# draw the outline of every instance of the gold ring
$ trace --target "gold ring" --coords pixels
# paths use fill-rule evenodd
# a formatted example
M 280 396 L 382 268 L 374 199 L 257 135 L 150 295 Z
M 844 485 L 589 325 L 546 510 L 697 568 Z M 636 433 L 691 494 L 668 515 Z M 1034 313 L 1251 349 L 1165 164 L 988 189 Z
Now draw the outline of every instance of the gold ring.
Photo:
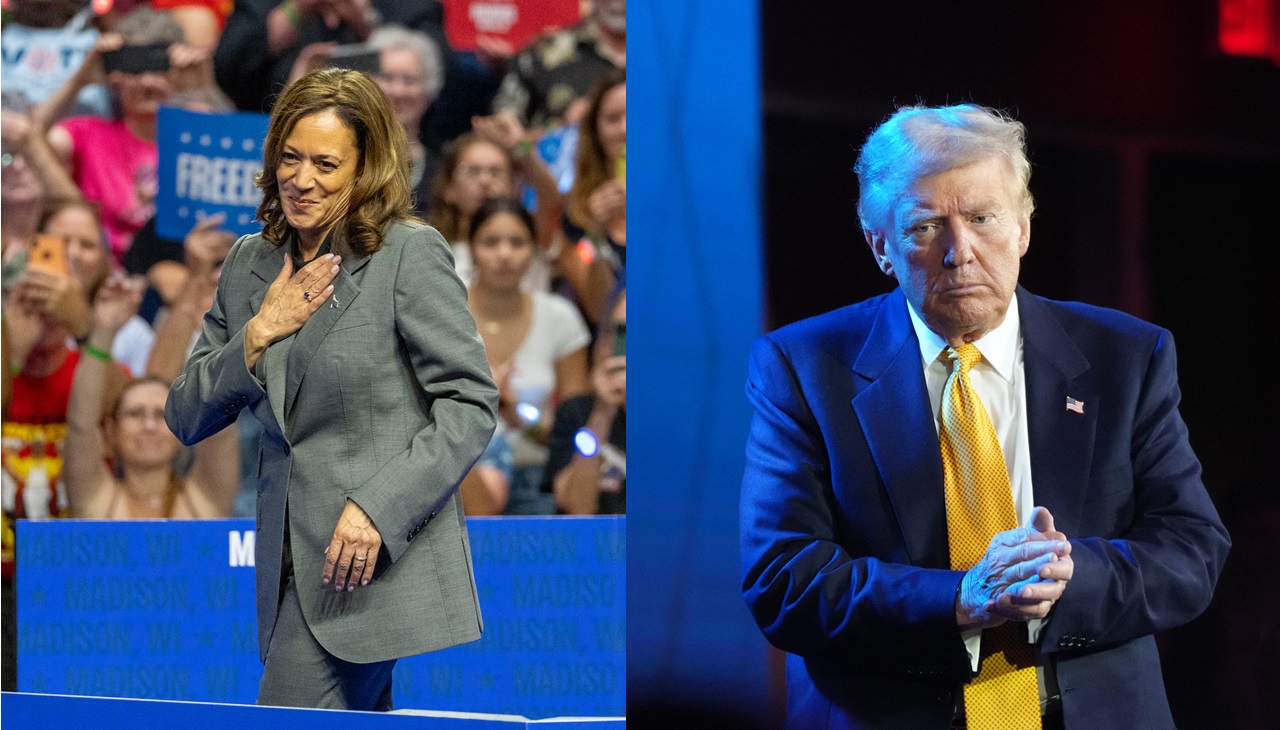
M 366 556 L 356 556 L 355 559 L 357 561 L 364 561 L 366 560 Z

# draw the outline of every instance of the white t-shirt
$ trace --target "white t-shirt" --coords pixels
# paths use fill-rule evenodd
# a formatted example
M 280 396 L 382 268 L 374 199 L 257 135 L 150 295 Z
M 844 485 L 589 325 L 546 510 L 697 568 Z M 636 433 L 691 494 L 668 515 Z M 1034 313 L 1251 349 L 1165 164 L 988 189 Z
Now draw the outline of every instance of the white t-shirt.
M 555 408 L 552 402 L 556 388 L 555 362 L 588 345 L 591 339 L 588 328 L 575 306 L 562 296 L 534 290 L 532 297 L 532 313 L 528 333 L 513 357 L 513 368 L 510 378 L 510 387 L 519 402 L 533 404 L 545 415 Z M 546 462 L 547 448 L 525 437 L 522 431 L 511 430 L 506 434 L 518 466 Z
M 34 28 L 11 23 L 0 33 L 0 48 L 4 52 L 0 72 L 3 77 L 6 97 L 18 92 L 27 104 L 33 105 L 43 101 L 61 86 L 79 67 L 98 38 L 98 31 L 89 24 L 94 12 L 86 7 L 62 28 Z M 106 86 L 94 83 L 85 87 L 80 91 L 68 116 L 93 115 L 109 117 L 112 112 Z
M 126 365 L 135 378 L 145 374 L 148 360 L 155 341 L 154 330 L 140 317 L 134 314 L 117 333 L 112 344 L 112 355 L 115 360 Z

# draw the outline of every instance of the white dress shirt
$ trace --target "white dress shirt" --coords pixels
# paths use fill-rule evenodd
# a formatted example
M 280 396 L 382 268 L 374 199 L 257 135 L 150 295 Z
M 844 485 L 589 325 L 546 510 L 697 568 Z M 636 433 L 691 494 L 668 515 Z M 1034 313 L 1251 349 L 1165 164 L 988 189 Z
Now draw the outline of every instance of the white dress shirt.
M 1015 510 L 1020 525 L 1028 525 L 1035 506 L 1032 487 L 1027 418 L 1023 350 L 1018 303 L 1014 296 L 1001 324 L 973 343 L 984 357 L 970 369 L 970 381 L 991 418 L 1006 462 Z M 949 362 L 945 354 L 948 343 L 926 325 L 908 302 L 909 314 L 920 345 L 923 370 L 936 430 L 941 428 L 941 400 L 949 372 Z M 974 670 L 979 669 L 981 628 L 961 632 Z M 1029 641 L 1036 642 L 1044 620 L 1028 621 Z

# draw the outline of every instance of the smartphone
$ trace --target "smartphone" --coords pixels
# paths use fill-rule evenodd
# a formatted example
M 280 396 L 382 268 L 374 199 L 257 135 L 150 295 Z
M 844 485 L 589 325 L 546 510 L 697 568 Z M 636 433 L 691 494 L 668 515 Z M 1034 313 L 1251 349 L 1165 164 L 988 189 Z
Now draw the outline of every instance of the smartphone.
M 69 272 L 66 241 L 61 237 L 44 234 L 36 234 L 32 240 L 28 252 L 28 269 L 35 270 L 65 277 Z
M 369 48 L 366 44 L 347 44 L 336 47 L 327 57 L 328 66 L 358 71 L 377 76 L 380 70 L 380 52 Z
M 618 322 L 614 324 L 614 336 L 613 355 L 618 356 L 626 356 L 626 344 L 625 340 L 626 334 L 626 322 Z
M 166 73 L 169 69 L 168 43 L 141 45 L 127 45 L 114 51 L 108 51 L 103 54 L 103 64 L 105 72 L 119 71 L 128 74 L 141 74 L 151 72 Z

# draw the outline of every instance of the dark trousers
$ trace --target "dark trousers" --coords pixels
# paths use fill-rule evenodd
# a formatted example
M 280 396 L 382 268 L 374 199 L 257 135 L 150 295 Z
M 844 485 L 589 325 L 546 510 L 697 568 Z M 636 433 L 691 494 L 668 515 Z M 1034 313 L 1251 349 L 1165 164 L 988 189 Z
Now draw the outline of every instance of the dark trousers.
M 344 661 L 327 652 L 314 637 L 304 621 L 292 574 L 288 580 L 268 651 L 257 704 L 262 705 L 378 711 L 392 710 L 392 671 L 397 660 L 363 664 Z
M 345 661 L 330 654 L 315 638 L 303 617 L 292 566 L 288 532 L 286 528 L 282 569 L 287 577 L 282 592 L 282 598 L 267 654 L 257 704 L 278 706 L 376 711 L 392 710 L 392 673 L 396 660 L 364 664 Z

